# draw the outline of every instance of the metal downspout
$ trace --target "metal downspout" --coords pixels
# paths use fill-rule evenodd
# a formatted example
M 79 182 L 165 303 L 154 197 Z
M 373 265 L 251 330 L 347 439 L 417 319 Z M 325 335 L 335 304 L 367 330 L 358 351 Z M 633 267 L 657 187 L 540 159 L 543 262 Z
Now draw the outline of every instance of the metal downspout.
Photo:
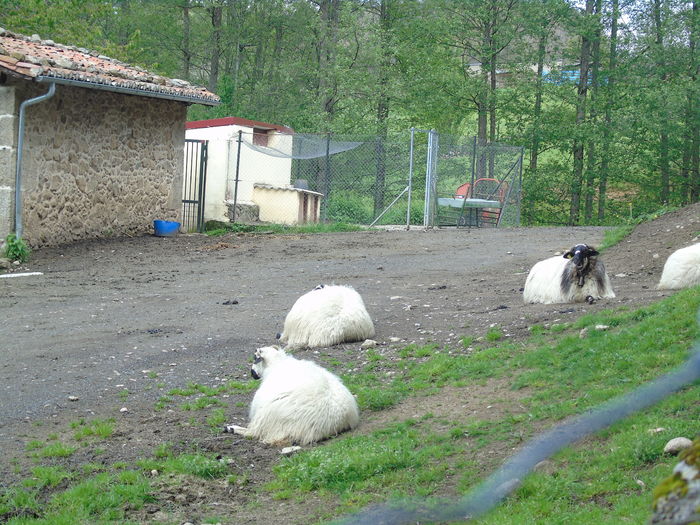
M 23 146 L 24 140 L 25 114 L 26 107 L 42 102 L 52 97 L 55 93 L 56 84 L 51 82 L 47 93 L 24 101 L 20 104 L 18 130 L 18 147 L 16 163 L 15 194 L 15 232 L 17 239 L 21 238 L 22 232 L 22 193 L 21 189 L 22 177 Z

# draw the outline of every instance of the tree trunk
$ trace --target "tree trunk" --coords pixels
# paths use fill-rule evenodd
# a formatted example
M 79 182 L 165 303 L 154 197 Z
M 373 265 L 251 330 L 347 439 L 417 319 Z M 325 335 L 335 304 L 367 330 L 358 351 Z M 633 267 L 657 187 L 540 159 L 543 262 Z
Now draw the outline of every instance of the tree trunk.
M 386 161 L 385 143 L 388 131 L 388 120 L 390 109 L 389 84 L 389 70 L 391 62 L 391 57 L 389 37 L 389 32 L 391 28 L 390 0 L 380 0 L 379 6 L 380 56 L 377 89 L 376 131 L 377 135 L 376 150 L 376 172 L 374 194 L 374 216 L 376 217 L 383 211 L 385 196 Z
M 660 102 L 660 116 L 659 123 L 660 127 L 659 136 L 659 167 L 661 187 L 660 196 L 662 204 L 668 204 L 670 191 L 670 173 L 669 150 L 668 118 L 667 117 L 668 112 L 664 98 Z M 654 0 L 653 5 L 653 17 L 656 36 L 655 42 L 656 46 L 656 54 L 657 66 L 660 73 L 661 84 L 660 88 L 662 91 L 667 79 L 666 66 L 663 56 L 664 49 L 663 36 L 663 32 L 661 16 L 661 0 Z
M 700 9 L 697 1 L 694 0 L 692 5 L 690 39 L 691 63 L 691 88 L 689 96 L 690 106 L 690 171 L 690 199 L 692 203 L 700 200 L 700 86 L 700 61 L 697 47 L 700 36 Z
M 335 108 L 337 101 L 337 82 L 334 71 L 336 58 L 335 49 L 339 19 L 340 4 L 341 0 L 321 0 L 318 5 L 321 22 L 321 32 L 318 44 L 318 58 L 319 62 L 318 81 L 318 89 L 322 112 L 328 131 L 334 118 Z
M 219 69 L 221 49 L 222 11 L 222 5 L 214 5 L 209 9 L 212 25 L 212 35 L 210 63 L 210 72 L 208 86 L 208 90 L 212 92 L 216 92 L 218 84 Z
M 190 80 L 190 75 L 192 56 L 190 46 L 190 4 L 189 0 L 185 0 L 182 6 L 183 12 L 183 38 L 182 42 L 183 64 L 183 79 Z
M 617 63 L 617 39 L 619 12 L 619 0 L 612 0 L 612 12 L 608 74 L 606 86 L 605 117 L 605 124 L 603 130 L 601 161 L 599 180 L 598 221 L 602 223 L 605 217 L 606 196 L 611 152 L 610 143 L 612 139 L 612 102 L 615 97 L 615 78 Z
M 584 33 L 582 37 L 580 57 L 580 75 L 578 87 L 578 92 L 576 108 L 576 119 L 575 123 L 577 136 L 581 134 L 581 130 L 586 118 L 586 107 L 588 84 L 588 78 L 591 49 L 591 40 L 588 35 Z M 584 142 L 582 137 L 576 136 L 573 145 L 573 171 L 571 189 L 571 200 L 569 221 L 569 225 L 577 225 L 579 220 L 581 199 L 582 181 L 584 162 Z M 594 0 L 586 0 L 586 5 L 585 12 L 587 17 L 592 16 L 594 4 Z
M 537 170 L 540 136 L 540 123 L 542 111 L 543 85 L 543 80 L 544 62 L 546 53 L 547 35 L 544 34 L 539 37 L 537 57 L 537 74 L 535 90 L 535 100 L 533 114 L 533 131 L 530 156 L 530 165 L 529 169 L 531 174 L 535 174 Z
M 601 0 L 596 0 L 594 9 L 594 13 L 597 17 L 598 23 L 593 39 L 591 49 L 591 85 L 590 108 L 589 118 L 590 122 L 595 123 L 597 119 L 597 112 L 595 103 L 598 97 L 599 79 L 600 46 L 601 30 Z M 595 192 L 595 183 L 597 171 L 596 148 L 596 143 L 593 138 L 588 141 L 586 169 L 584 214 L 584 219 L 586 224 L 590 224 L 593 216 L 593 204 Z
M 481 78 L 481 84 L 479 92 L 477 96 L 478 124 L 478 162 L 476 179 L 486 176 L 486 154 L 488 141 L 489 119 L 489 99 L 491 63 L 492 59 L 490 52 L 490 20 L 483 24 L 482 33 L 481 51 L 482 51 L 480 68 Z

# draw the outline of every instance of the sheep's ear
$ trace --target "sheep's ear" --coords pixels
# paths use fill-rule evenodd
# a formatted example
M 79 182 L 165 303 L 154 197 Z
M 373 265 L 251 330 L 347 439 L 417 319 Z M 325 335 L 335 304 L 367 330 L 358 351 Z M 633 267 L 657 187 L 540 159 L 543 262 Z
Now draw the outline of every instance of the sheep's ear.
M 563 258 L 569 259 L 573 258 L 574 254 L 572 250 L 569 250 L 563 254 Z
M 589 251 L 588 255 L 591 256 L 595 256 L 599 255 L 599 252 L 593 248 L 591 247 L 589 247 Z

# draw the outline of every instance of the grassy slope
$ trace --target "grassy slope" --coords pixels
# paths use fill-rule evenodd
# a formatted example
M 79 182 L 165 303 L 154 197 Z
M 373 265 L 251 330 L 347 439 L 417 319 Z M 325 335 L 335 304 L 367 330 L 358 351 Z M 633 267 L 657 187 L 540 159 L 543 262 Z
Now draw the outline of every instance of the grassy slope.
M 681 292 L 648 308 L 632 311 L 618 310 L 587 316 L 573 324 L 555 326 L 556 332 L 535 328 L 533 339 L 523 346 L 505 345 L 484 349 L 469 355 L 448 355 L 444 350 L 421 362 L 407 361 L 398 365 L 405 373 L 380 390 L 387 396 L 401 397 L 408 391 L 483 381 L 483 377 L 507 377 L 514 388 L 527 391 L 521 400 L 526 414 L 507 415 L 496 423 L 467 419 L 458 414 L 443 424 L 444 431 L 436 433 L 430 416 L 363 436 L 346 437 L 284 461 L 277 468 L 278 480 L 269 487 L 283 497 L 292 497 L 299 491 L 320 491 L 345 510 L 391 495 L 397 496 L 442 494 L 444 486 L 456 485 L 461 493 L 473 486 L 493 468 L 480 452 L 499 440 L 509 447 L 517 447 L 524 439 L 568 416 L 579 414 L 674 368 L 685 360 L 692 342 L 698 337 L 696 314 L 700 305 L 700 289 Z M 651 488 L 668 474 L 675 459 L 662 455 L 664 443 L 672 437 L 697 435 L 700 416 L 697 384 L 673 396 L 658 405 L 622 421 L 553 457 L 546 472 L 531 474 L 509 500 L 478 522 L 483 523 L 643 523 L 651 514 Z M 367 381 L 347 378 L 349 383 L 371 383 L 378 376 Z M 579 338 L 580 329 L 589 328 L 587 338 Z M 595 325 L 606 324 L 610 329 L 597 331 Z M 662 427 L 667 430 L 654 434 L 648 430 Z

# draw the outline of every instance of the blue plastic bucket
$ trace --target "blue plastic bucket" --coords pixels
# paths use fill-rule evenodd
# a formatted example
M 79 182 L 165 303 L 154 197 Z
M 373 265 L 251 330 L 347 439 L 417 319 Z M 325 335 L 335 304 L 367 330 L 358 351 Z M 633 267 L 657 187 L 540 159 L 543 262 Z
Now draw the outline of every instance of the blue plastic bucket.
M 175 221 L 154 220 L 154 236 L 167 237 L 176 235 L 180 227 L 180 223 Z

